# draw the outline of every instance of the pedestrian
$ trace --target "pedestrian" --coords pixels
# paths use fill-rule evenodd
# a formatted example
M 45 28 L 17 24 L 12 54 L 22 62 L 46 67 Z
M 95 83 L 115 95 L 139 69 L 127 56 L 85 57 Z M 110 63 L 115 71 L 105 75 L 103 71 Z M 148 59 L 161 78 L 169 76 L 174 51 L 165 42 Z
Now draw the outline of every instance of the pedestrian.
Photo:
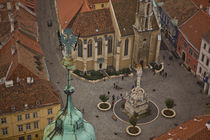
M 110 91 L 108 91 L 108 95 L 110 95 Z
M 116 87 L 115 82 L 113 85 L 115 89 Z
M 165 78 L 167 78 L 167 72 L 165 72 Z
M 132 90 L 134 87 L 134 85 L 132 85 Z
M 115 100 L 115 95 L 112 95 L 112 100 Z
M 120 93 L 121 99 L 123 99 L 122 93 Z
M 124 80 L 124 76 L 122 76 L 122 80 Z

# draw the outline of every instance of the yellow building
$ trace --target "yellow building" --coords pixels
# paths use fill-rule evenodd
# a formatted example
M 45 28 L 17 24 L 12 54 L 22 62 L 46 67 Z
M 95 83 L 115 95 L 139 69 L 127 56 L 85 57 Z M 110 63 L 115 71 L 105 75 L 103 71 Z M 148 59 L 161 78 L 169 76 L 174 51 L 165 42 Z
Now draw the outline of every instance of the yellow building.
M 1 90 L 0 97 L 0 140 L 42 140 L 44 128 L 56 118 L 56 114 L 60 108 L 60 99 L 59 95 L 55 91 L 55 90 L 52 86 L 49 81 L 43 80 L 32 80 L 27 79 L 17 82 L 14 81 L 14 84 L 5 83 L 5 85 L 0 85 L 0 92 Z

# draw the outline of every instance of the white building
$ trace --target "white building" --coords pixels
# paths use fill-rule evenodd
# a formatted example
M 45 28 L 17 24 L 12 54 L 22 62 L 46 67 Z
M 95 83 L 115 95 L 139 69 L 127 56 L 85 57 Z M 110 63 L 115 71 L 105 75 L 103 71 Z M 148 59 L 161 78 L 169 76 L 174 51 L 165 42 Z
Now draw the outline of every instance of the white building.
M 202 80 L 204 76 L 205 77 L 206 74 L 206 77 L 210 77 L 210 63 L 209 65 L 210 57 L 210 30 L 202 36 L 202 40 L 200 49 L 200 53 L 198 63 L 196 75 L 197 74 Z M 204 92 L 208 92 L 209 97 L 210 95 L 210 89 L 209 91 L 210 86 L 210 82 L 209 79 L 207 83 L 206 81 L 204 87 Z

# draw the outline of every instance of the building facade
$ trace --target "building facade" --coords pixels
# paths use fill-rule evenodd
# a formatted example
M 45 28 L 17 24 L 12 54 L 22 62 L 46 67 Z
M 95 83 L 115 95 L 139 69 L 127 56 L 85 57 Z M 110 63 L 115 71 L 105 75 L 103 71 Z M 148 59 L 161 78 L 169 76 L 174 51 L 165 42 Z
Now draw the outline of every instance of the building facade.
M 59 95 L 55 91 L 55 90 L 49 82 L 44 80 L 37 80 L 31 81 L 27 79 L 26 81 L 19 81 L 21 82 L 11 84 L 5 83 L 5 85 L 0 85 L 1 94 L 0 103 L 0 139 L 9 140 L 42 140 L 44 129 L 47 125 L 51 123 L 56 117 L 56 115 L 59 110 L 61 106 L 60 103 L 60 99 Z
M 159 34 L 160 32 L 160 27 L 157 15 L 158 11 L 154 8 L 153 3 L 155 1 L 145 1 L 139 2 L 136 0 L 118 0 L 114 1 L 109 1 L 106 8 L 98 8 L 98 10 L 82 11 L 76 11 L 73 13 L 78 13 L 69 23 L 68 27 L 72 29 L 73 33 L 80 37 L 79 38 L 76 49 L 72 50 L 73 55 L 76 61 L 75 63 L 76 69 L 84 72 L 92 70 L 100 70 L 107 69 L 111 67 L 118 71 L 121 69 L 132 67 L 141 62 L 143 60 L 144 66 L 158 59 L 160 42 L 161 38 Z M 65 10 L 58 7 L 57 10 L 58 19 L 61 19 L 62 15 L 60 11 Z M 61 22 L 60 30 L 61 34 L 66 27 L 62 28 L 62 21 Z M 61 5 L 59 1 L 57 1 L 57 5 Z M 83 7 L 78 3 L 77 7 Z M 142 15 L 147 16 L 144 19 Z M 139 6 L 136 6 L 138 2 Z M 147 55 L 144 54 L 147 52 Z

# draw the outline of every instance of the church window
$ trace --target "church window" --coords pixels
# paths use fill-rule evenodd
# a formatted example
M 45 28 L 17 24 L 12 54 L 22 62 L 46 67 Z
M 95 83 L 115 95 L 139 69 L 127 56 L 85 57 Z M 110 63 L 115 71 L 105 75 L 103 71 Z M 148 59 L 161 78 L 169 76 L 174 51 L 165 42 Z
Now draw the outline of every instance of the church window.
M 150 8 L 150 4 L 148 4 L 147 7 L 147 15 L 149 15 Z
M 108 53 L 112 53 L 112 38 L 111 35 L 108 39 Z
M 124 52 L 124 56 L 127 56 L 128 54 L 128 47 L 129 41 L 128 37 L 125 41 Z
M 88 57 L 92 57 L 92 40 L 89 40 L 88 43 L 88 50 L 87 55 Z
M 149 28 L 148 27 L 148 18 L 146 18 L 145 23 L 145 29 Z
M 98 40 L 98 55 L 102 55 L 102 39 L 100 37 Z
M 82 41 L 80 39 L 78 42 L 78 57 L 83 57 L 83 50 Z

